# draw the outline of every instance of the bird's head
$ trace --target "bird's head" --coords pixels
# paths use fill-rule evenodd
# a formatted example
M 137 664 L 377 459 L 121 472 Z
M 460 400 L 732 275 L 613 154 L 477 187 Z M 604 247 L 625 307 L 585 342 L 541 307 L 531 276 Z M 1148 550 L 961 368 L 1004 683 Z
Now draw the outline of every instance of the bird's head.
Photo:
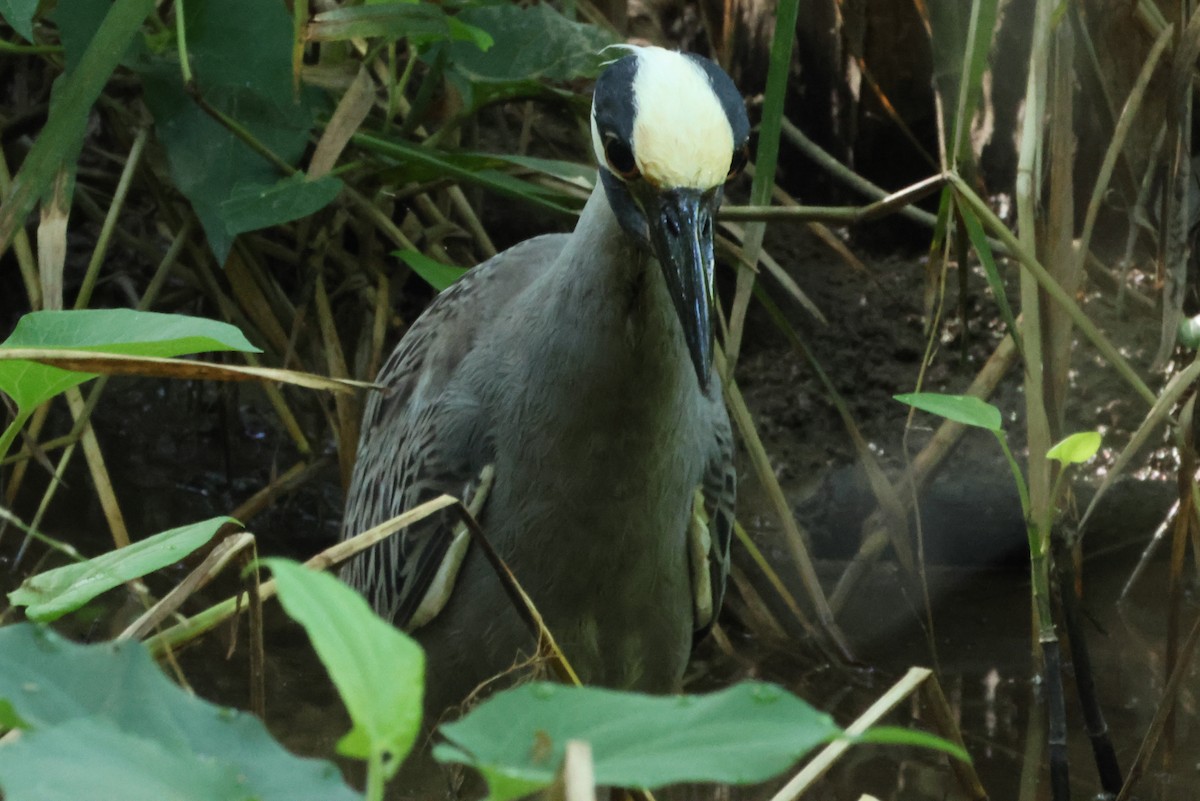
M 591 119 L 592 141 L 609 203 L 623 228 L 652 251 L 662 267 L 702 390 L 709 385 L 713 353 L 713 221 L 726 182 L 738 174 L 746 164 L 750 128 L 743 101 L 729 76 L 707 58 L 653 47 L 639 47 L 608 66 L 596 82 Z

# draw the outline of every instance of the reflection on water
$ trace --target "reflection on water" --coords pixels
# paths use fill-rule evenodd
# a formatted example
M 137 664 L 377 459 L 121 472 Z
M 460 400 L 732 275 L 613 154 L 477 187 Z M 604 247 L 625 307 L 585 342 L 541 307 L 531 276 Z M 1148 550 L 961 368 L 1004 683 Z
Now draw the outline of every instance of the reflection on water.
M 933 570 L 930 585 L 942 685 L 961 722 L 964 736 L 984 785 L 993 800 L 1018 798 L 1029 709 L 1041 683 L 1032 680 L 1028 575 L 1015 571 L 980 571 L 956 568 Z M 1085 563 L 1088 634 L 1097 688 L 1122 770 L 1128 771 L 1155 712 L 1165 681 L 1166 610 L 1165 605 L 1166 565 L 1157 561 L 1127 599 L 1118 605 L 1115 600 L 1137 554 L 1116 553 Z M 925 634 L 912 620 L 891 579 L 881 575 L 858 595 L 842 621 L 864 660 L 881 671 L 879 689 L 908 664 L 930 664 Z M 880 799 L 965 798 L 948 770 L 928 766 L 937 762 L 922 755 L 907 763 L 904 757 L 886 751 L 886 756 L 862 759 L 861 767 L 846 765 L 820 798 L 855 799 L 864 786 L 887 785 L 870 774 L 882 770 L 894 778 L 889 790 L 872 790 Z M 1200 670 L 1194 662 L 1180 694 L 1171 768 L 1163 770 L 1161 756 L 1138 788 L 1138 798 L 1168 801 L 1195 801 L 1200 795 L 1200 736 L 1196 724 L 1196 692 L 1200 685 Z M 1071 776 L 1074 798 L 1092 798 L 1100 790 L 1073 683 L 1068 676 L 1067 695 Z M 845 723 L 867 705 L 871 693 L 864 693 L 834 712 Z M 1039 799 L 1050 798 L 1043 768 Z

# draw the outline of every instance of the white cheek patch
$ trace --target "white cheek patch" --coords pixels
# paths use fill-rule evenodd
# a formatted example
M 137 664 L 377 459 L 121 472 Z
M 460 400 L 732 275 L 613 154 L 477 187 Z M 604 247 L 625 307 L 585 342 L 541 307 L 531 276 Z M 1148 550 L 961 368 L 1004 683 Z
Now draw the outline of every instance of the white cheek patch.
M 599 165 L 606 165 L 607 159 L 604 150 L 604 144 L 601 137 L 595 117 L 594 109 L 591 114 L 589 114 L 591 130 L 592 140 L 595 156 Z
M 638 67 L 632 84 L 636 107 L 631 146 L 638 168 L 646 179 L 660 187 L 708 189 L 724 183 L 729 170 L 733 148 L 733 132 L 726 114 L 703 69 L 691 59 L 679 53 L 655 47 L 637 49 Z M 603 164 L 603 149 L 593 120 L 593 143 Z

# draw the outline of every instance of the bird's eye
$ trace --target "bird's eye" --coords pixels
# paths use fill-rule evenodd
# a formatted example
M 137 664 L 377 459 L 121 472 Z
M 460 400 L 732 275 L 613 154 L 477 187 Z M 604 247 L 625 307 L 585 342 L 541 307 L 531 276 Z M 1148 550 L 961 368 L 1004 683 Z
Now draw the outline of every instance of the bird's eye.
M 623 179 L 627 180 L 637 177 L 639 173 L 632 151 L 628 145 L 614 138 L 610 138 L 605 145 L 605 155 L 609 168 L 617 175 Z
M 726 180 L 728 181 L 733 179 L 740 175 L 748 163 L 749 155 L 749 145 L 744 145 L 733 153 L 730 166 Z

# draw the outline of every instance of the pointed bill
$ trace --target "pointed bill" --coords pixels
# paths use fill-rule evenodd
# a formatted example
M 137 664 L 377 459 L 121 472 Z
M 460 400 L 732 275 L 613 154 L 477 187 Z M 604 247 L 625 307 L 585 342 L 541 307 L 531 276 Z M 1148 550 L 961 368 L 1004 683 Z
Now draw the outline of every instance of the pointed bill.
M 700 190 L 683 188 L 664 191 L 655 195 L 645 207 L 652 246 L 662 268 L 683 331 L 685 340 L 702 390 L 707 390 L 712 370 L 714 334 L 712 311 L 713 303 L 713 268 L 714 264 L 711 201 Z

